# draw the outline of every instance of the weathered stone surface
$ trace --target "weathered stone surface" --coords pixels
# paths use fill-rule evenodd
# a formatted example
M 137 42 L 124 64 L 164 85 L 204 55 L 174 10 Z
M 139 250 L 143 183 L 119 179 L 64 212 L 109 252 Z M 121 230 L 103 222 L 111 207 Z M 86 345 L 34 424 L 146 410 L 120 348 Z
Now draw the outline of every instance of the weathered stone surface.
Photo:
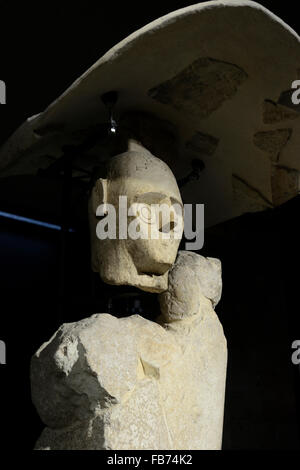
M 175 235 L 174 227 L 170 224 L 167 232 L 161 224 L 160 217 L 156 217 L 151 211 L 154 206 L 164 204 L 172 209 L 174 202 L 182 208 L 182 200 L 176 180 L 170 168 L 161 160 L 157 158 L 136 141 L 130 139 L 128 151 L 112 158 L 109 162 L 106 179 L 99 178 L 96 182 L 90 200 L 89 209 L 92 249 L 92 268 L 99 273 L 104 282 L 120 285 L 132 285 L 151 292 L 161 292 L 167 289 L 168 271 L 173 264 L 175 260 L 183 229 L 183 210 L 178 216 L 181 220 L 182 229 Z M 105 239 L 99 239 L 96 234 L 96 226 L 101 223 L 96 215 L 97 207 L 104 204 L 110 204 L 114 209 L 116 216 L 110 221 L 111 225 L 116 221 L 115 232 Z M 137 239 L 133 239 L 129 229 L 131 223 L 137 223 L 139 227 L 139 234 Z M 128 216 L 128 210 L 133 206 L 141 208 L 134 215 Z M 120 196 L 128 198 L 125 203 L 125 210 L 120 208 Z M 119 226 L 125 223 L 125 230 L 124 237 L 120 236 Z M 170 209 L 170 218 L 174 210 Z M 143 215 L 145 210 L 149 217 Z
M 282 204 L 287 201 L 294 197 L 299 193 L 300 185 L 300 173 L 299 171 L 274 165 L 272 171 L 272 183 L 273 201 L 276 206 Z
M 100 316 L 96 315 L 76 323 L 63 325 L 52 338 L 39 349 L 33 359 L 31 365 L 32 393 L 33 401 L 43 421 L 51 427 L 61 428 L 72 424 L 77 421 L 90 418 L 98 407 L 106 407 L 110 400 L 120 400 L 123 395 L 132 388 L 136 377 L 136 358 L 133 351 L 134 343 L 127 344 L 126 337 L 120 328 L 120 323 L 116 318 L 104 314 Z M 113 388 L 114 396 L 110 395 Z M 110 370 L 110 364 L 115 365 Z
M 51 443 L 50 447 L 61 448 L 119 448 L 151 448 L 154 444 L 162 449 L 167 443 L 162 440 L 167 435 L 159 403 L 159 391 L 157 383 L 161 368 L 170 361 L 169 356 L 181 353 L 173 337 L 157 324 L 148 321 L 138 316 L 118 319 L 108 314 L 99 314 L 73 324 L 64 324 L 49 342 L 44 344 L 32 359 L 31 370 L 32 394 L 33 401 L 43 421 L 49 427 L 42 435 L 37 447 L 44 447 L 43 442 L 49 437 Z
M 183 251 L 179 251 L 175 265 L 169 275 L 169 283 L 167 291 L 159 295 L 159 301 L 164 320 L 168 322 L 178 320 L 198 314 L 203 296 L 211 300 L 213 307 L 217 304 L 221 297 L 222 286 L 221 273 L 221 263 L 218 259 L 212 258 L 206 258 L 193 252 Z
M 265 100 L 263 106 L 263 122 L 266 124 L 273 124 L 284 121 L 296 119 L 300 117 L 300 113 L 294 110 L 289 107 L 274 102 L 270 100 Z M 291 95 L 290 98 L 290 102 L 292 105 Z
M 278 162 L 280 153 L 290 139 L 292 135 L 292 129 L 288 128 L 275 129 L 277 130 L 257 132 L 254 136 L 254 144 L 264 152 L 268 154 L 272 162 Z
M 215 111 L 222 105 L 224 101 L 233 97 L 239 88 L 247 78 L 247 73 L 235 64 L 226 63 L 226 62 L 207 57 L 201 57 L 192 63 L 173 78 L 149 90 L 149 96 L 163 104 L 172 106 L 177 110 L 197 115 L 201 119 L 205 118 Z
M 36 449 L 215 449 L 221 448 L 227 355 L 226 342 L 221 325 L 212 307 L 212 302 L 202 294 L 207 292 L 215 302 L 219 299 L 220 283 L 220 264 L 218 260 L 208 259 L 189 253 L 185 256 L 181 251 L 179 269 L 184 276 L 188 263 L 195 275 L 189 274 L 191 281 L 198 282 L 202 289 L 190 289 L 190 303 L 184 290 L 177 290 L 175 294 L 178 301 L 187 307 L 186 315 L 181 311 L 181 320 L 165 322 L 164 314 L 156 324 L 137 315 L 119 319 L 107 314 L 99 314 L 76 323 L 63 325 L 50 340 L 39 349 L 32 359 L 31 370 L 32 393 L 33 401 L 46 426 L 36 445 Z

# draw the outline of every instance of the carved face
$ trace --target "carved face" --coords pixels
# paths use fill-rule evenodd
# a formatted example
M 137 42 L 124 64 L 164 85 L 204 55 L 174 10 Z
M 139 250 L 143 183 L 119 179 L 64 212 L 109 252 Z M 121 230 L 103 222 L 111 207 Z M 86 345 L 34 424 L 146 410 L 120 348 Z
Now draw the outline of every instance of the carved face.
M 175 261 L 183 229 L 183 220 L 182 201 L 175 177 L 167 165 L 142 147 L 137 148 L 115 157 L 110 162 L 106 181 L 99 178 L 94 188 L 90 205 L 90 215 L 92 242 L 93 269 L 99 272 L 102 279 L 106 282 L 114 284 L 126 284 L 136 286 L 144 290 L 156 292 L 161 292 L 167 288 L 167 279 L 168 271 Z M 96 208 L 102 203 L 107 203 L 115 208 L 116 220 L 116 238 L 101 240 L 95 234 L 98 220 L 95 216 Z M 124 207 L 124 201 L 120 203 L 120 196 L 126 196 L 128 205 Z M 106 214 L 111 210 L 109 205 Z M 122 228 L 120 233 L 120 224 Z

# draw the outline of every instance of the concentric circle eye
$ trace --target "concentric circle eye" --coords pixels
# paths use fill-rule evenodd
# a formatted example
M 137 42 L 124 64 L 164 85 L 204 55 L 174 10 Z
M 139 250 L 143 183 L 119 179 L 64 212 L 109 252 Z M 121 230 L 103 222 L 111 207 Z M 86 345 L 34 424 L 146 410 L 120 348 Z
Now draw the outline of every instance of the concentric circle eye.
M 141 220 L 145 223 L 150 224 L 154 224 L 156 220 L 155 213 L 155 212 L 152 208 L 152 207 L 146 204 L 139 204 L 137 210 L 137 214 Z

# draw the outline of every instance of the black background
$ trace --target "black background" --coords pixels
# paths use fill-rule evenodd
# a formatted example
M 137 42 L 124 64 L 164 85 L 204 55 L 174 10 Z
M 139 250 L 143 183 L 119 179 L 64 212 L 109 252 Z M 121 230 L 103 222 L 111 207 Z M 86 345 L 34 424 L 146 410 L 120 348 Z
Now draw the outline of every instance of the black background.
M 300 264 L 298 215 L 300 207 L 299 197 L 272 212 L 244 216 L 207 231 L 204 248 L 200 254 L 221 258 L 223 265 L 223 297 L 217 308 L 228 342 L 229 355 L 223 449 L 300 449 L 300 402 L 299 369 L 291 363 L 291 341 L 300 339 L 299 290 L 299 268 Z M 30 401 L 29 365 L 31 356 L 40 345 L 49 338 L 62 321 L 75 321 L 88 315 L 105 305 L 107 294 L 99 282 L 97 307 L 86 299 L 94 297 L 95 279 L 89 269 L 88 232 L 84 229 L 69 236 L 65 299 L 61 310 L 60 288 L 61 282 L 61 240 L 58 232 L 0 219 L 0 297 L 1 301 L 0 338 L 7 343 L 7 366 L 0 365 L 0 406 L 1 430 L 0 451 L 17 449 L 30 452 L 43 426 Z M 168 2 L 47 2 L 1 3 L 0 56 L 0 79 L 5 81 L 7 86 L 7 104 L 0 107 L 0 144 L 27 118 L 40 112 L 112 46 L 143 25 L 169 12 L 196 2 Z M 299 33 L 300 23 L 296 2 L 261 2 Z

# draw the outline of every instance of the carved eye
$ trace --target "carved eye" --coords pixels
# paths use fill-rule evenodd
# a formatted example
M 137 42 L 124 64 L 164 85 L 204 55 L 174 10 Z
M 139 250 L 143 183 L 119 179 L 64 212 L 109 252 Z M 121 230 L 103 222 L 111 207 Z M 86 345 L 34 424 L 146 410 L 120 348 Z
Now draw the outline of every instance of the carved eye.
M 154 211 L 152 207 L 146 204 L 140 203 L 137 206 L 137 215 L 144 223 L 153 225 L 156 221 L 155 211 Z

